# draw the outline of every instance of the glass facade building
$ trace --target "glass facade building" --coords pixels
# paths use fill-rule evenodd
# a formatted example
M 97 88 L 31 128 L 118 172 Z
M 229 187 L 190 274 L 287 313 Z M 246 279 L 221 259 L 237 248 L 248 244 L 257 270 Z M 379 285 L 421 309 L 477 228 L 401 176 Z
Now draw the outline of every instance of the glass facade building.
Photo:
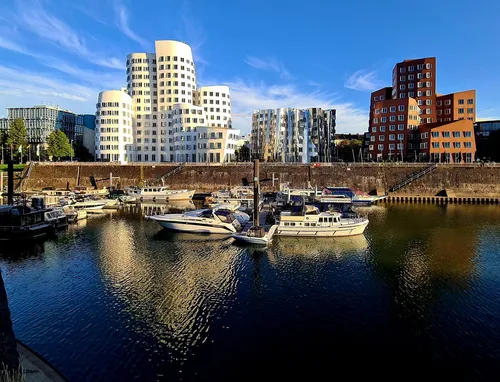
M 273 109 L 257 110 L 253 112 L 252 121 L 251 147 L 253 157 L 257 157 L 261 160 L 274 162 L 291 163 L 332 162 L 335 155 L 335 139 L 336 111 L 332 109 L 324 110 L 320 108 L 297 109 L 293 108 L 279 108 Z

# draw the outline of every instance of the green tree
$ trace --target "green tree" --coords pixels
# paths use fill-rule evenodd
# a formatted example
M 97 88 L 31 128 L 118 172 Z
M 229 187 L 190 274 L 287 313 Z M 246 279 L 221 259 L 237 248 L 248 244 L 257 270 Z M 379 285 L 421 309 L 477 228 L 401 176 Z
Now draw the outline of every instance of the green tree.
M 63 131 L 59 130 L 55 130 L 48 136 L 47 141 L 47 153 L 52 159 L 57 158 L 58 161 L 62 158 L 74 156 L 74 151 L 70 144 L 70 142 L 68 138 Z
M 12 149 L 15 157 L 19 157 L 22 155 L 18 151 L 20 145 L 25 153 L 27 149 L 27 131 L 23 119 L 19 118 L 11 121 L 8 134 L 5 142 L 6 142 L 7 147 L 13 148 Z

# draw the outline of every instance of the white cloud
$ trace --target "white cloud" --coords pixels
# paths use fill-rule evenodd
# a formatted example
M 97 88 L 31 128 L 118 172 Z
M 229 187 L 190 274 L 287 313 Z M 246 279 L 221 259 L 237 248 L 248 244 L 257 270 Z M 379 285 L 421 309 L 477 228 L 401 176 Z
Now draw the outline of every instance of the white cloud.
M 381 87 L 380 81 L 376 77 L 376 71 L 358 70 L 351 75 L 345 82 L 344 86 L 350 89 L 360 91 L 373 91 Z
M 4 66 L 0 66 L 0 94 L 23 98 L 25 94 L 29 94 L 44 97 L 48 97 L 52 100 L 69 100 L 83 102 L 90 101 L 95 102 L 97 95 L 97 90 L 78 84 L 50 78 L 55 76 L 44 73 L 33 73 L 23 70 Z M 7 106 L 11 105 L 9 100 Z
M 38 0 L 22 1 L 18 0 L 17 11 L 15 17 L 19 19 L 19 28 L 25 28 L 47 41 L 62 49 L 79 56 L 97 65 L 118 69 L 123 69 L 124 65 L 123 61 L 116 58 L 100 55 L 88 48 L 83 38 L 74 30 L 60 19 L 46 11 Z
M 27 55 L 31 56 L 35 56 L 35 54 L 31 52 L 30 52 L 23 47 L 17 43 L 6 38 L 2 36 L 0 36 L 0 48 Z
M 115 10 L 117 14 L 118 18 L 118 26 L 121 31 L 127 36 L 134 41 L 140 44 L 144 49 L 148 49 L 151 44 L 145 39 L 141 37 L 131 30 L 128 24 L 128 11 L 125 5 L 121 4 L 115 4 Z
M 274 72 L 279 73 L 282 79 L 291 79 L 292 76 L 282 63 L 273 58 L 262 59 L 252 56 L 247 56 L 245 62 L 249 65 L 255 68 Z
M 249 132 L 251 128 L 251 114 L 253 110 L 260 109 L 268 109 L 289 107 L 300 108 L 316 107 L 327 108 L 333 108 L 337 110 L 337 131 L 344 133 L 353 133 L 366 131 L 368 118 L 367 112 L 359 108 L 348 102 L 342 102 L 337 94 L 318 90 L 311 92 L 303 91 L 292 84 L 281 86 L 272 85 L 270 86 L 264 83 L 256 84 L 248 83 L 242 80 L 238 80 L 233 82 L 227 82 L 224 84 L 230 87 L 232 103 L 232 112 L 237 115 L 233 117 L 233 127 L 241 129 L 243 133 Z

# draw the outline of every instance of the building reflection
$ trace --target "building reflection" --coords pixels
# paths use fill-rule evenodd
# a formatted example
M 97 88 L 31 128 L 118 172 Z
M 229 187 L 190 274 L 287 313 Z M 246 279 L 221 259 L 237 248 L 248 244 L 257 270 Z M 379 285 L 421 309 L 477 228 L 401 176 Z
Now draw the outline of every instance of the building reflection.
M 213 319 L 222 315 L 228 308 L 228 302 L 235 291 L 236 285 L 234 274 L 240 249 L 231 245 L 231 240 L 215 240 L 211 237 L 185 234 L 181 235 L 161 232 L 155 234 L 147 229 L 157 226 L 146 222 L 142 225 L 143 231 L 133 231 L 133 227 L 125 220 L 116 220 L 102 226 L 99 235 L 99 245 L 100 267 L 109 289 L 117 298 L 125 303 L 126 310 L 132 317 L 133 330 L 146 330 L 160 342 L 177 352 L 178 357 L 184 358 L 193 347 L 207 340 Z

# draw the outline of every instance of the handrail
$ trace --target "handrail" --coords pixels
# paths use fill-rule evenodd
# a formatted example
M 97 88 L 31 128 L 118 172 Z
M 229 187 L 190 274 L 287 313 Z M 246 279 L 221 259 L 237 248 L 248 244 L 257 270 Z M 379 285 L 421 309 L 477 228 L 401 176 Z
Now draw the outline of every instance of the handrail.
M 436 169 L 438 164 L 434 164 L 420 171 L 412 173 L 409 176 L 399 183 L 390 188 L 389 192 L 394 192 L 400 189 L 406 185 L 414 181 L 415 180 L 420 178 Z

